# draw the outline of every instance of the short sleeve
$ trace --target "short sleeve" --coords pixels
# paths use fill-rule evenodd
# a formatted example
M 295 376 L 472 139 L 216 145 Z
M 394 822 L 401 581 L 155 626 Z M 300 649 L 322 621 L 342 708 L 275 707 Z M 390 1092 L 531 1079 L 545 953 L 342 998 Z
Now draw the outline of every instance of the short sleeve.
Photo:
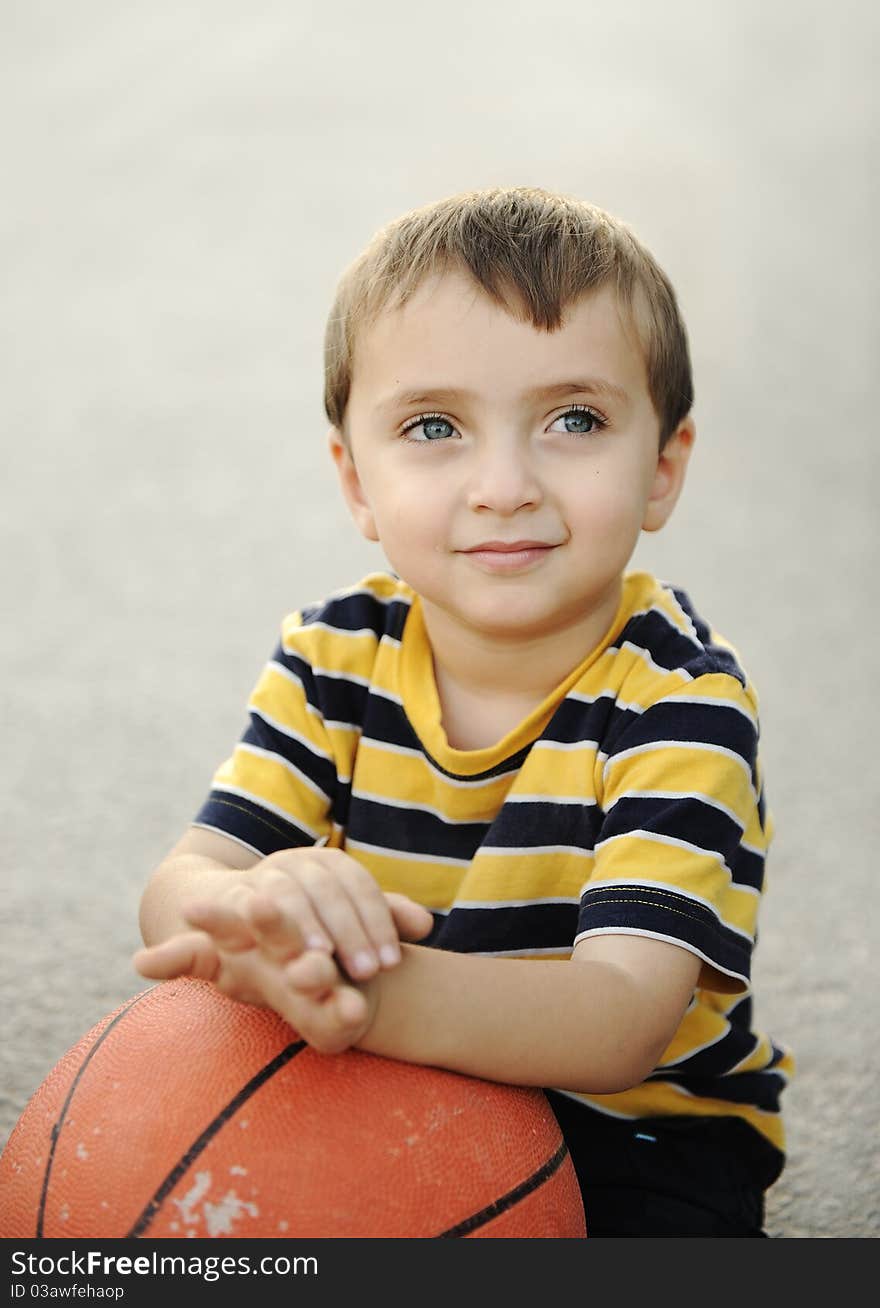
M 314 844 L 330 835 L 338 781 L 330 737 L 325 724 L 315 676 L 309 663 L 297 646 L 295 637 L 302 624 L 300 614 L 286 618 L 278 645 L 263 670 L 247 703 L 248 723 L 231 756 L 216 770 L 208 796 L 194 819 L 194 824 L 233 838 L 263 857 L 280 849 Z
M 600 802 L 603 816 L 596 838 L 593 870 L 581 896 L 577 938 L 616 931 L 664 939 L 686 947 L 740 988 L 747 987 L 770 833 L 759 763 L 757 705 L 752 691 L 734 677 L 716 673 L 694 679 L 690 685 L 633 714 L 607 754 L 598 758 Z

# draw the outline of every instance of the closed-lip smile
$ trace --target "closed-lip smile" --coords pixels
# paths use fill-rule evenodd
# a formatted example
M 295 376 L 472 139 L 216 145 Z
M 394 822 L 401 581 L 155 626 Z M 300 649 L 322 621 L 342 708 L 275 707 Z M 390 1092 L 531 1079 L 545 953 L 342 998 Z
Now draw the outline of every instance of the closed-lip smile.
M 524 540 L 512 542 L 508 542 L 497 540 L 492 540 L 470 547 L 463 552 L 469 553 L 476 552 L 492 552 L 507 553 L 518 552 L 533 549 L 547 549 L 556 548 L 555 544 L 549 542 L 533 540 Z
M 539 568 L 557 547 L 557 543 L 535 540 L 521 540 L 515 541 L 489 540 L 459 552 L 469 561 L 469 565 L 493 576 L 518 576 Z

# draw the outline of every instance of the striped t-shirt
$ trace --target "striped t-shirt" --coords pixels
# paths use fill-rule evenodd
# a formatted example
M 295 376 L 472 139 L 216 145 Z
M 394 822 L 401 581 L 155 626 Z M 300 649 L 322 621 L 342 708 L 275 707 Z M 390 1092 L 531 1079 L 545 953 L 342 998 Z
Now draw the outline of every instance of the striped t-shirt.
M 355 857 L 386 891 L 402 891 L 434 912 L 434 931 L 420 944 L 502 958 L 568 959 L 576 942 L 592 934 L 622 932 L 671 941 L 690 950 L 732 982 L 734 993 L 718 992 L 707 969 L 677 1032 L 652 1075 L 636 1087 L 617 1094 L 568 1096 L 623 1118 L 686 1113 L 742 1116 L 779 1148 L 785 1147 L 778 1098 L 792 1066 L 790 1053 L 753 1028 L 750 969 L 771 822 L 765 808 L 758 744 L 757 697 L 733 650 L 694 611 L 686 594 L 640 572 L 626 575 L 618 614 L 602 641 L 541 704 L 493 747 L 457 750 L 446 741 L 421 601 L 408 585 L 390 573 L 375 573 L 284 620 L 279 645 L 251 694 L 248 725 L 231 758 L 219 768 L 195 824 L 234 838 L 259 855 L 323 840 Z

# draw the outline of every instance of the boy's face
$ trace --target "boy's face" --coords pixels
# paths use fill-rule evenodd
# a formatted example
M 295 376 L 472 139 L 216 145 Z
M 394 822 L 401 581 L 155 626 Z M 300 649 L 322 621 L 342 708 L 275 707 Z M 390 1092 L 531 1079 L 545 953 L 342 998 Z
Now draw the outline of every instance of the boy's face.
M 367 539 L 380 542 L 391 566 L 424 600 L 457 624 L 496 638 L 539 637 L 582 625 L 591 614 L 614 616 L 622 576 L 642 529 L 655 530 L 667 520 L 681 487 L 694 430 L 687 420 L 659 454 L 659 421 L 650 397 L 642 354 L 631 332 L 624 329 L 613 291 L 603 287 L 571 306 L 559 331 L 547 333 L 509 315 L 463 273 L 451 271 L 427 279 L 404 307 L 385 311 L 358 342 L 348 409 L 350 453 L 334 429 L 329 443 L 352 516 Z

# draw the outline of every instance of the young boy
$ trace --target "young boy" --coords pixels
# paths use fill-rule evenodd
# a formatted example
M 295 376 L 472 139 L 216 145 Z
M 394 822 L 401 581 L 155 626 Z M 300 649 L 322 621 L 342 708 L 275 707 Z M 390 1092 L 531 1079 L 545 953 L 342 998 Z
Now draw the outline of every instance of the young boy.
M 684 592 L 626 568 L 641 532 L 662 528 L 680 495 L 694 439 L 689 349 L 673 290 L 654 260 L 624 225 L 591 205 L 531 187 L 464 193 L 408 213 L 379 232 L 341 279 L 326 331 L 326 400 L 331 454 L 356 527 L 382 547 L 391 567 L 290 616 L 250 700 L 250 724 L 188 831 L 155 871 L 143 895 L 138 970 L 147 977 L 201 976 L 236 998 L 276 1009 L 318 1051 L 352 1048 L 547 1091 L 574 1159 L 590 1236 L 762 1236 L 764 1192 L 782 1170 L 784 1141 L 778 1103 L 792 1057 L 753 1027 L 749 974 L 770 824 L 764 805 L 755 693 L 734 652 L 699 616 Z

